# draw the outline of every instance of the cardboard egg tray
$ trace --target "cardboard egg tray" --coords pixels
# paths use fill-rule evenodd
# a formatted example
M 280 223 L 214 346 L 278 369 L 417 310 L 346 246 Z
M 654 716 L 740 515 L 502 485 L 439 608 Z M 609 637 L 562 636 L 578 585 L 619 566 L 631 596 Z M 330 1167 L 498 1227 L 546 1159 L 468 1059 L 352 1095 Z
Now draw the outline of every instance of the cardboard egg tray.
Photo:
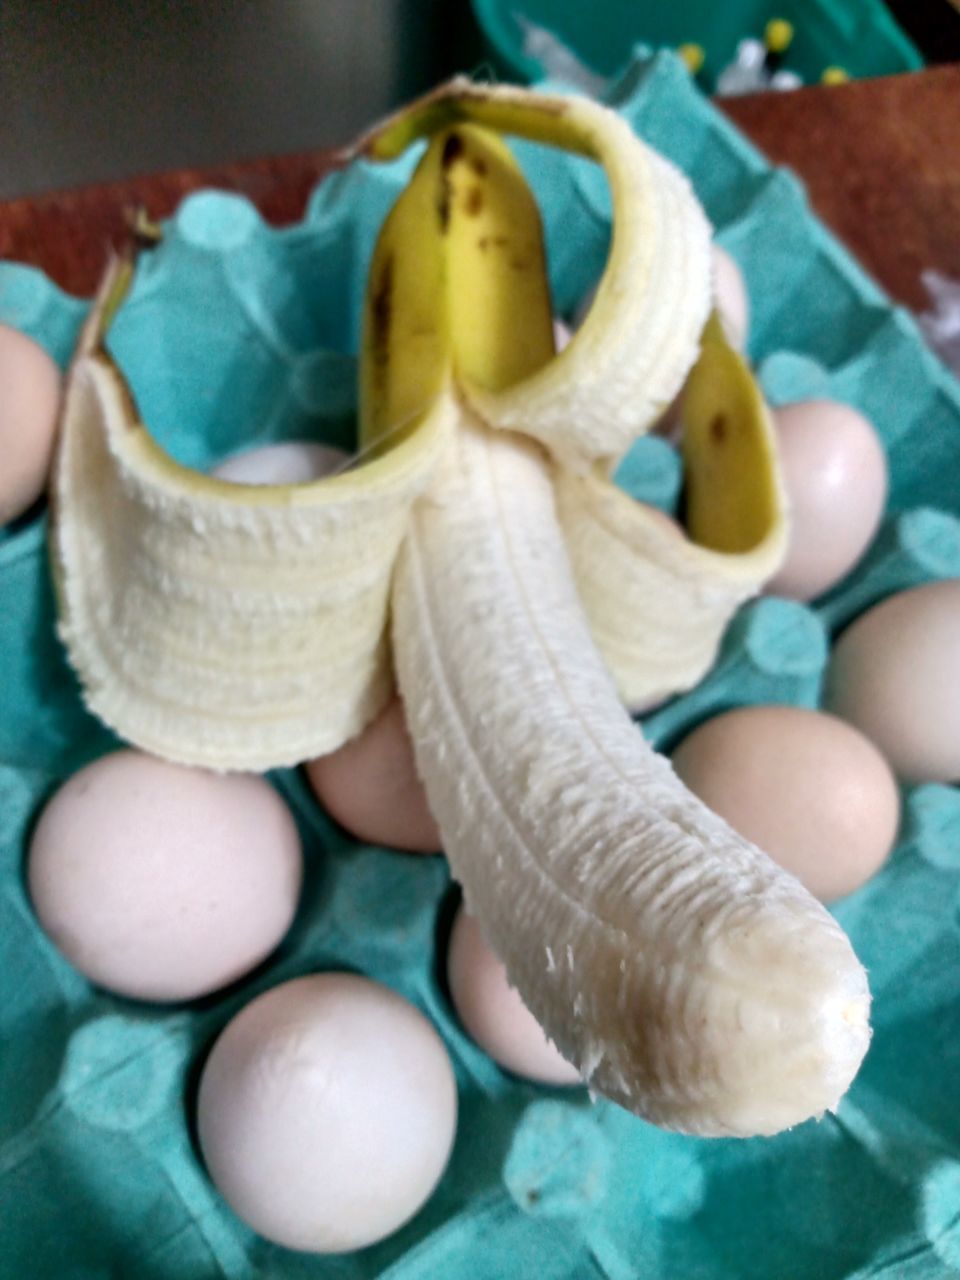
M 871 1276 L 942 1277 L 960 1269 L 960 793 L 934 784 L 905 792 L 902 840 L 876 880 L 834 908 L 871 975 L 876 1035 L 859 1078 L 837 1113 L 772 1139 L 700 1141 L 663 1133 L 601 1100 L 521 1083 L 500 1071 L 460 1031 L 439 976 L 455 893 L 443 859 L 405 856 L 355 843 L 325 817 L 295 770 L 274 775 L 302 830 L 308 869 L 300 914 L 277 955 L 238 987 L 184 1008 L 140 1005 L 92 990 L 39 933 L 25 894 L 22 866 L 32 824 L 44 800 L 65 776 L 115 743 L 86 713 L 56 638 L 42 513 L 0 536 L 0 1277 L 165 1280 L 322 1278 L 608 1280 L 827 1280 Z M 677 60 L 662 55 L 634 63 L 613 96 L 638 132 L 687 171 L 724 244 L 742 264 L 754 308 L 749 353 L 773 404 L 822 394 L 853 403 L 875 422 L 888 451 L 893 486 L 884 527 L 860 568 L 812 608 L 770 597 L 746 606 L 729 629 L 717 665 L 697 689 L 649 716 L 641 731 L 666 750 L 703 718 L 736 705 L 773 701 L 816 707 L 833 634 L 874 602 L 901 588 L 960 573 L 960 392 L 904 312 L 892 307 L 811 214 L 797 180 L 773 168 L 700 97 Z M 462 1098 L 459 1131 L 448 1173 L 424 1210 L 394 1237 L 358 1254 L 332 1259 L 292 1253 L 262 1241 L 235 1219 L 204 1176 L 190 1120 L 198 1069 L 216 1033 L 252 995 L 294 975 L 325 968 L 354 968 L 399 990 L 436 1021 L 454 1060 Z M 141 260 L 133 293 L 116 322 L 110 341 L 154 434 L 182 462 L 203 468 L 242 445 L 308 436 L 351 447 L 355 401 L 355 350 L 365 272 L 379 224 L 415 163 L 410 156 L 386 168 L 360 163 L 317 187 L 301 225 L 273 231 L 242 198 L 209 191 L 189 197 L 168 225 L 162 246 Z M 543 212 L 556 308 L 568 315 L 602 269 L 609 238 L 609 194 L 598 170 L 559 152 L 516 145 Z M 0 320 L 24 329 L 65 365 L 85 308 L 32 269 L 0 263 Z M 642 441 L 631 471 L 634 492 L 669 508 L 679 486 L 668 456 Z

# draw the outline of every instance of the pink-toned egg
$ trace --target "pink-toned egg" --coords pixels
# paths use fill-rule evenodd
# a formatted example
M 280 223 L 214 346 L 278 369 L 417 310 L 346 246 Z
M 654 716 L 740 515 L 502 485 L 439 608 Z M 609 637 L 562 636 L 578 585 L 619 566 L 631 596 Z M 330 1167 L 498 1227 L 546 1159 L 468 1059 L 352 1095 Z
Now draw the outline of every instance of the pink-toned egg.
M 335 752 L 315 759 L 305 765 L 308 780 L 321 804 L 336 821 L 359 840 L 411 852 L 435 853 L 441 849 L 441 838 L 429 808 L 424 787 L 417 774 L 413 745 L 407 729 L 402 701 L 396 697 L 362 733 Z
M 790 512 L 790 538 L 786 561 L 767 587 L 767 592 L 802 601 L 812 600 L 840 581 L 854 568 L 874 538 L 881 520 L 888 490 L 888 471 L 884 449 L 872 425 L 858 411 L 837 402 L 821 400 L 796 403 L 774 411 L 781 466 Z
M 44 808 L 30 845 L 28 873 L 30 895 L 42 928 L 70 962 L 95 983 L 119 994 L 150 1001 L 179 1001 L 197 998 L 239 979 L 273 951 L 289 928 L 297 908 L 302 876 L 302 858 L 297 826 L 280 796 L 262 777 L 246 774 L 218 774 L 172 764 L 134 750 L 121 750 L 95 761 L 68 779 Z
M 0 526 L 19 517 L 39 498 L 45 487 L 53 453 L 61 394 L 61 376 L 57 365 L 41 346 L 15 329 L 0 324 Z
M 829 708 L 856 726 L 879 747 L 900 777 L 911 783 L 960 781 L 960 579 L 953 579 L 926 584 L 891 596 L 855 620 L 842 634 L 833 650 L 824 697 Z
M 581 1082 L 577 1070 L 563 1058 L 547 1037 L 516 991 L 509 985 L 504 965 L 486 942 L 476 921 L 461 907 L 453 925 L 447 957 L 447 975 L 451 997 L 461 1022 L 469 1035 L 494 1061 L 517 1075 L 550 1085 L 572 1085 Z
M 900 808 L 898 787 L 888 764 L 870 741 L 842 720 L 821 712 L 787 706 L 758 706 L 737 709 L 717 716 L 695 729 L 673 753 L 673 766 L 687 787 L 739 832 L 797 878 L 819 899 L 831 902 L 864 884 L 888 858 L 896 838 Z
M 749 328 L 750 313 L 749 298 L 740 268 L 732 256 L 715 243 L 712 247 L 712 261 L 714 277 L 714 301 L 729 342 L 739 350 L 743 350 L 746 344 Z

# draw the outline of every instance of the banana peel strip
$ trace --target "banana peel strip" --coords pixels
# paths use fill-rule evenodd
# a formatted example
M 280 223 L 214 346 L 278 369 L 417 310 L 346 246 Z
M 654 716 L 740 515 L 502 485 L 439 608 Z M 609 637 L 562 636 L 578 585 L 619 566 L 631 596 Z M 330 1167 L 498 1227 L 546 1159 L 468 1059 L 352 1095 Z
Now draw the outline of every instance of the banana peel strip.
M 170 760 L 217 769 L 262 769 L 290 764 L 333 750 L 365 727 L 393 692 L 386 623 L 391 572 L 413 503 L 424 490 L 450 427 L 450 404 L 440 399 L 397 444 L 352 471 L 298 486 L 238 486 L 181 466 L 154 441 L 140 419 L 128 387 L 103 345 L 103 332 L 130 270 L 118 261 L 108 273 L 69 374 L 52 495 L 52 558 L 59 605 L 59 631 L 92 711 L 131 743 Z
M 683 405 L 687 516 L 694 538 L 657 510 L 632 501 L 599 467 L 583 474 L 556 467 L 554 481 L 559 516 L 580 597 L 595 641 L 626 705 L 638 711 L 693 686 L 711 668 L 727 625 L 738 606 L 756 594 L 781 565 L 787 542 L 786 501 L 777 463 L 774 427 L 749 368 L 725 337 L 715 314 L 705 329 L 702 354 L 689 379 Z

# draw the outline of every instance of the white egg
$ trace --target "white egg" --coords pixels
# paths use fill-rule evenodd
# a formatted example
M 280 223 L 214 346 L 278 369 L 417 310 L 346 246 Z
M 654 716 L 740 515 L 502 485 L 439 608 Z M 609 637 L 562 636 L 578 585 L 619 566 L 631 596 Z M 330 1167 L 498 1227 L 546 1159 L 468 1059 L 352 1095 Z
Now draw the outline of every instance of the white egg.
M 888 473 L 884 449 L 872 425 L 857 411 L 841 403 L 821 400 L 796 403 L 774 411 L 782 473 L 790 512 L 790 540 L 785 562 L 767 586 L 767 592 L 802 601 L 813 599 L 841 580 L 854 568 L 874 538 L 884 510 L 888 488 Z
M 22 515 L 39 497 L 45 488 L 54 447 L 61 392 L 61 377 L 57 365 L 41 346 L 15 329 L 0 324 L 0 526 Z
M 960 782 L 960 681 L 957 674 L 960 655 L 960 580 L 952 579 L 924 585 L 889 597 L 853 622 L 841 635 L 834 649 L 828 670 L 825 695 L 826 706 L 874 740 L 900 778 L 911 783 L 935 782 L 946 783 Z
M 301 887 L 302 861 L 298 831 L 286 804 L 263 778 L 242 774 L 221 775 L 175 765 L 130 749 L 104 756 L 71 777 L 54 795 L 41 815 L 31 843 L 28 868 L 29 891 L 42 928 L 71 963 L 94 982 L 114 992 L 143 1000 L 182 1001 L 206 994 L 239 979 L 272 952 L 293 922 Z
M 345 451 L 335 447 L 311 442 L 284 442 L 246 450 L 230 456 L 212 468 L 210 474 L 218 478 L 239 484 L 254 485 L 288 485 L 308 483 L 338 471 L 350 457 Z
M 330 973 L 299 978 L 272 989 L 244 1008 L 220 1035 L 203 1070 L 198 1097 L 198 1133 L 210 1177 L 235 1212 L 259 1234 L 288 1247 L 322 1254 L 360 1249 L 396 1231 L 426 1202 L 444 1171 L 455 1136 L 458 1095 L 450 1059 L 435 1029 L 416 1008 L 387 988 L 354 974 Z
M 461 907 L 452 928 L 447 959 L 447 976 L 451 997 L 461 1022 L 469 1035 L 494 1061 L 517 1075 L 550 1085 L 571 1085 L 580 1083 L 580 1075 L 549 1040 L 514 988 L 509 985 L 504 965 L 486 942 L 476 921 Z
M 714 277 L 714 302 L 721 319 L 728 341 L 739 350 L 743 350 L 746 344 L 749 328 L 750 313 L 749 298 L 741 271 L 733 257 L 715 243 L 712 247 L 712 262 Z

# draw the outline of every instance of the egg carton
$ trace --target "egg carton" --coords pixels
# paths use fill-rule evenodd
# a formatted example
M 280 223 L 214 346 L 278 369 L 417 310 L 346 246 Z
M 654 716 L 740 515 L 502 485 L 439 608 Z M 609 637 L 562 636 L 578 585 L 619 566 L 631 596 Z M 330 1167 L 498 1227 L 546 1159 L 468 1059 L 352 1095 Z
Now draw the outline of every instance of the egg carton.
M 469 1041 L 454 1018 L 440 972 L 455 893 L 443 860 L 404 856 L 354 842 L 324 816 L 296 770 L 270 775 L 296 813 L 308 862 L 302 906 L 292 931 L 270 962 L 233 989 L 181 1008 L 140 1005 L 93 991 L 38 931 L 23 888 L 22 862 L 37 811 L 60 779 L 113 745 L 113 737 L 86 714 L 56 638 L 42 511 L 0 535 L 0 1203 L 0 1276 L 37 1278 L 318 1278 L 612 1280 L 773 1280 L 943 1276 L 960 1267 L 960 994 L 960 795 L 938 784 L 905 790 L 903 835 L 890 862 L 871 883 L 834 907 L 872 976 L 875 1037 L 859 1078 L 836 1114 L 771 1139 L 702 1141 L 665 1133 L 602 1101 L 520 1082 L 500 1070 Z M 892 483 L 887 522 L 860 568 L 812 607 L 768 597 L 747 605 L 731 625 L 715 667 L 697 688 L 649 716 L 639 729 L 667 750 L 698 722 L 726 708 L 765 701 L 817 706 L 833 634 L 891 591 L 960 572 L 960 394 L 905 312 L 891 305 L 812 215 L 797 180 L 770 166 L 696 91 L 681 64 L 667 54 L 634 62 L 611 96 L 638 132 L 687 171 L 725 246 L 741 262 L 754 306 L 749 353 L 774 404 L 820 394 L 850 402 L 873 419 L 889 453 Z M 401 991 L 435 1020 L 455 1062 L 462 1106 L 451 1166 L 427 1207 L 393 1237 L 361 1253 L 332 1259 L 295 1254 L 260 1240 L 230 1213 L 203 1173 L 190 1118 L 200 1063 L 219 1030 L 253 995 L 289 977 L 325 968 L 356 969 Z M 156 435 L 181 462 L 204 468 L 242 445 L 310 436 L 350 448 L 355 418 L 354 358 L 365 272 L 379 225 L 415 163 L 410 156 L 386 168 L 358 163 L 319 185 L 299 226 L 273 231 L 242 198 L 209 191 L 190 196 L 168 224 L 162 247 L 144 257 L 110 342 Z M 543 212 L 556 306 L 569 316 L 600 272 L 609 246 L 609 193 L 594 167 L 559 152 L 516 145 Z M 0 263 L 0 319 L 27 331 L 65 365 L 86 308 L 33 269 Z M 633 493 L 670 510 L 681 480 L 662 444 L 642 442 L 620 477 Z

